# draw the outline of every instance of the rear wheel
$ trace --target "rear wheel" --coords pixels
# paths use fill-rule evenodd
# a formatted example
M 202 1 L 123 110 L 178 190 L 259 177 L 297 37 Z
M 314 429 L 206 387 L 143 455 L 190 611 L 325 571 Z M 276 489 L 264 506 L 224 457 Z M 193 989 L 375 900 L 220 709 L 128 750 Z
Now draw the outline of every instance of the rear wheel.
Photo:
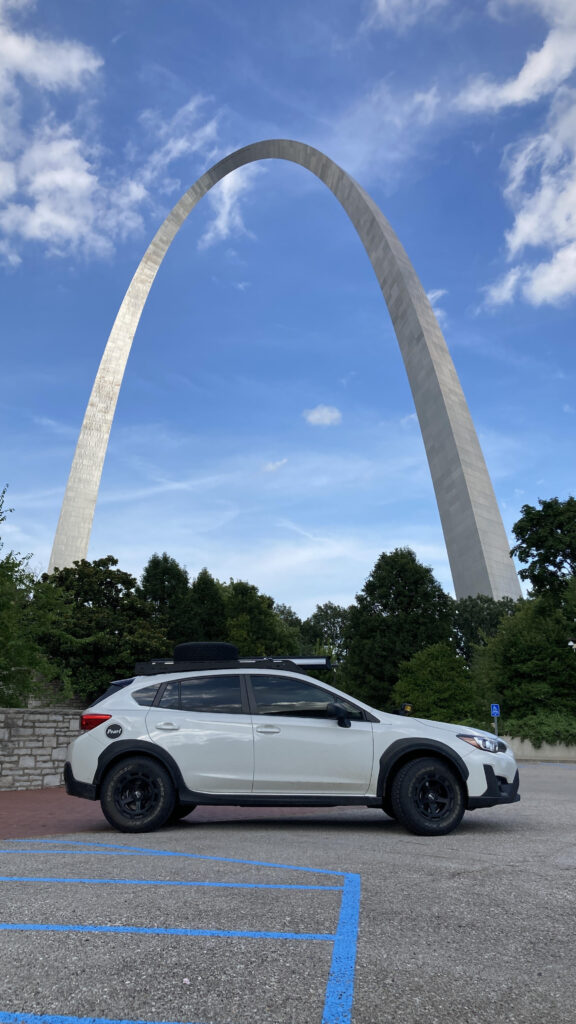
M 103 813 L 111 825 L 119 831 L 133 833 L 153 831 L 161 827 L 167 822 L 175 807 L 176 795 L 171 778 L 167 770 L 158 762 L 151 758 L 135 756 L 121 760 L 112 766 L 105 776 L 102 787 L 100 800 Z
M 411 832 L 418 835 L 444 835 L 454 830 L 461 821 L 465 808 L 465 802 L 462 784 L 455 771 L 439 758 L 420 758 L 406 764 L 398 772 L 391 787 L 391 798 L 392 810 L 397 819 Z

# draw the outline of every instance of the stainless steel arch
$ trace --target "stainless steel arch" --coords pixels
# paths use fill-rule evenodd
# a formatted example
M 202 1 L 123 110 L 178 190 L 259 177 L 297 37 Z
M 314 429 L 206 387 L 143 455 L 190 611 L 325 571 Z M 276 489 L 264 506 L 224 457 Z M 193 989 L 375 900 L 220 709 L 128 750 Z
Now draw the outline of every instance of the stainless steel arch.
M 491 481 L 455 368 L 427 296 L 401 243 L 375 202 L 346 172 L 318 150 L 292 140 L 269 140 L 252 144 L 227 156 L 202 175 L 177 203 L 152 240 L 130 284 L 115 321 L 99 367 L 82 426 L 62 506 L 50 562 L 50 571 L 86 557 L 101 475 L 118 396 L 135 332 L 153 280 L 175 235 L 198 201 L 228 173 L 248 163 L 271 158 L 292 161 L 311 171 L 334 193 L 354 225 L 374 268 L 394 326 L 409 379 L 429 463 L 457 597 L 480 594 L 518 598 L 521 593 Z

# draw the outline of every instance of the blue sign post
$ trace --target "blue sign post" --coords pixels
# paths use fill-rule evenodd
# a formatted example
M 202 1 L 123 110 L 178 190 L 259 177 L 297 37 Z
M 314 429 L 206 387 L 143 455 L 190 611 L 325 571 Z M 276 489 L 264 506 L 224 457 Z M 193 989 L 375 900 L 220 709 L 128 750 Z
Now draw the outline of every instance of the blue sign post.
M 500 716 L 500 707 L 499 703 L 491 703 L 491 715 L 494 721 L 494 725 L 495 735 L 498 736 L 498 719 Z

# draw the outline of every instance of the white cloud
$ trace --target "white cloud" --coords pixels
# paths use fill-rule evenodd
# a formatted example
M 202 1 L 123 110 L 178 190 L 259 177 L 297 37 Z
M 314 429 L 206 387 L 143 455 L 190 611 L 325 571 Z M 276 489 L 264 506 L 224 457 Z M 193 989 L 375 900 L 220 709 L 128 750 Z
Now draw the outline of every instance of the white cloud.
M 564 86 L 554 99 L 545 129 L 541 134 L 524 140 L 509 151 L 507 161 L 508 182 L 504 193 L 515 214 L 513 225 L 507 233 L 506 240 L 509 258 L 517 258 L 530 248 L 540 250 L 538 261 L 514 266 L 503 278 L 488 290 L 489 301 L 495 305 L 510 301 L 519 291 L 531 305 L 560 302 L 576 293 L 576 91 Z M 541 255 L 544 249 L 549 255 Z
M 498 306 L 511 303 L 515 297 L 518 289 L 522 272 L 521 267 L 515 267 L 509 271 L 497 282 L 485 289 L 486 297 L 486 302 L 488 306 Z
M 523 289 L 524 296 L 532 305 L 537 306 L 547 303 L 556 304 L 576 294 L 576 241 L 556 252 L 551 260 L 540 263 L 532 269 L 525 282 Z
M 439 305 L 439 301 L 448 294 L 447 289 L 433 289 L 426 293 L 435 315 L 440 324 L 446 324 L 447 318 L 447 314 L 443 307 Z
M 449 0 L 371 0 L 371 8 L 365 21 L 363 27 L 369 29 L 391 28 L 401 32 L 406 30 L 419 22 L 446 4 Z
M 263 471 L 268 473 L 275 472 L 282 467 L 287 464 L 288 460 L 287 458 L 283 458 L 283 459 L 273 462 L 266 463 L 263 467 Z
M 340 410 L 335 407 L 321 404 L 310 410 L 305 410 L 302 414 L 308 423 L 314 426 L 331 426 L 339 424 L 342 419 L 342 414 Z
M 525 63 L 517 76 L 499 84 L 483 76 L 472 81 L 458 99 L 458 104 L 462 109 L 470 111 L 496 111 L 511 105 L 524 105 L 535 101 L 551 93 L 570 76 L 576 65 L 576 31 L 553 30 L 549 34 L 540 50 L 527 55 Z
M 576 3 L 572 0 L 494 0 L 489 9 L 497 17 L 515 7 L 528 7 L 539 14 L 549 25 L 549 31 L 540 49 L 527 54 L 523 65 L 516 76 L 499 83 L 484 76 L 470 83 L 455 104 L 468 112 L 498 111 L 511 106 L 526 105 L 550 95 L 550 103 L 543 130 L 531 136 L 524 137 L 508 148 L 505 158 L 507 181 L 504 194 L 514 213 L 514 221 L 506 236 L 507 258 L 515 264 L 496 282 L 485 289 L 487 306 L 496 306 L 511 302 L 519 294 L 532 305 L 559 303 L 576 294 L 576 92 L 568 82 L 576 67 Z M 538 250 L 530 263 L 525 251 L 530 248 Z
M 425 91 L 401 94 L 392 90 L 387 82 L 381 81 L 374 85 L 369 91 L 338 114 L 326 127 L 324 135 L 314 143 L 350 173 L 364 180 L 368 178 L 395 180 L 421 146 L 423 138 L 431 131 L 440 107 L 440 96 L 435 86 Z
M 144 213 L 164 214 L 165 206 L 154 209 L 154 195 L 185 190 L 173 169 L 177 162 L 196 154 L 210 161 L 218 156 L 219 115 L 208 98 L 196 94 L 170 116 L 164 112 L 145 110 L 135 131 L 136 142 L 128 140 L 123 163 L 113 171 L 104 166 L 105 155 L 98 141 L 91 112 L 94 86 L 103 63 L 101 56 L 77 41 L 48 39 L 22 30 L 14 21 L 34 5 L 23 0 L 0 0 L 0 262 L 17 267 L 26 245 L 35 244 L 52 256 L 82 255 L 89 258 L 110 256 L 117 242 L 144 230 Z M 218 217 L 207 233 L 212 241 L 244 228 L 237 204 L 238 196 L 248 188 L 249 174 L 232 184 L 215 203 Z M 66 121 L 57 114 L 56 95 L 65 92 L 73 95 Z
M 209 194 L 208 200 L 216 214 L 198 243 L 199 249 L 204 249 L 216 243 L 227 239 L 232 236 L 242 234 L 253 237 L 244 224 L 241 207 L 239 200 L 251 189 L 256 176 L 262 173 L 262 168 L 255 165 L 249 165 L 236 169 L 214 187 Z
M 56 42 L 13 31 L 3 13 L 10 8 L 21 7 L 25 5 L 5 4 L 0 9 L 0 65 L 2 72 L 0 88 L 4 86 L 15 76 L 20 76 L 31 84 L 51 89 L 65 88 L 79 88 L 87 76 L 93 75 L 102 65 L 102 59 L 89 48 L 77 42 L 66 40 Z
M 487 76 L 481 76 L 471 81 L 457 100 L 457 105 L 468 111 L 497 111 L 508 106 L 528 104 L 554 92 L 569 77 L 576 66 L 576 4 L 571 0 L 500 0 L 489 5 L 491 12 L 497 16 L 511 7 L 528 7 L 536 11 L 550 26 L 550 30 L 541 48 L 527 54 L 523 65 L 516 76 L 498 84 Z

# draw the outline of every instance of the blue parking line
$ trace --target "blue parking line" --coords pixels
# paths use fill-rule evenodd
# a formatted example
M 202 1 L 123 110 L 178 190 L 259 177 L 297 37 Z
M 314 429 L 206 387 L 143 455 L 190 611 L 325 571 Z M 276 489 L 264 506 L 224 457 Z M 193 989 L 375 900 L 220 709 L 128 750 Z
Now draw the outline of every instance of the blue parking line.
M 123 1019 L 117 1019 L 84 1017 L 53 1015 L 42 1015 L 23 1013 L 12 1013 L 0 1012 L 0 1024 L 152 1024 L 148 1021 L 135 1021 Z M 179 1022 L 154 1022 L 154 1024 L 179 1024 Z
M 0 881 L 31 882 L 73 884 L 94 884 L 144 886 L 185 887 L 232 888 L 255 890 L 265 889 L 282 890 L 343 892 L 343 886 L 321 886 L 273 883 L 243 883 L 169 880 L 140 880 L 108 878 L 34 876 L 20 876 L 0 875 Z
M 108 851 L 117 855 L 140 855 L 156 857 L 170 857 L 195 860 L 206 860 L 221 863 L 241 864 L 245 865 L 278 868 L 286 870 L 323 875 L 330 875 L 344 878 L 350 873 L 318 868 L 281 864 L 274 862 L 262 862 L 243 859 L 200 855 L 174 851 L 169 851 L 136 847 L 125 847 L 110 843 L 84 842 L 68 840 L 26 839 L 26 843 L 37 843 L 64 846 L 84 847 L 80 850 L 66 850 L 60 849 L 54 852 L 62 854 L 69 853 L 75 853 L 97 855 L 102 851 Z M 11 848 L 0 851 L 8 853 L 14 850 L 18 852 L 35 853 L 29 847 Z M 42 853 L 53 852 L 43 848 Z
M 151 885 L 202 885 L 208 887 L 260 889 L 287 889 L 311 891 L 338 891 L 342 892 L 338 924 L 335 935 L 274 932 L 141 928 L 117 926 L 95 926 L 0 924 L 0 930 L 114 933 L 230 937 L 316 941 L 329 941 L 333 943 L 331 966 L 326 988 L 322 1024 L 350 1024 L 353 1004 L 356 951 L 359 923 L 360 875 L 347 872 L 233 858 L 215 857 L 136 847 L 122 847 L 117 844 L 35 839 L 25 843 L 43 844 L 36 851 L 33 847 L 9 848 L 0 852 L 51 853 L 63 855 L 168 857 L 261 867 L 331 876 L 342 880 L 343 885 L 312 886 L 271 883 L 222 883 L 113 879 L 57 879 L 44 876 L 2 876 L 0 880 L 106 884 Z M 171 1024 L 171 1022 L 153 1022 L 26 1014 L 0 1013 L 0 1024 Z
M 300 940 L 307 941 L 334 941 L 337 937 L 333 934 L 294 933 L 282 932 L 266 932 L 235 930 L 152 928 L 129 926 L 104 926 L 82 925 L 43 924 L 33 923 L 2 923 L 0 925 L 0 931 L 49 932 L 119 934 L 133 934 L 175 936 L 205 936 Z
M 360 894 L 360 875 L 350 873 L 345 880 L 338 925 L 333 950 L 331 966 L 326 991 L 322 1024 L 350 1024 L 354 992 L 354 981 L 359 918 Z

